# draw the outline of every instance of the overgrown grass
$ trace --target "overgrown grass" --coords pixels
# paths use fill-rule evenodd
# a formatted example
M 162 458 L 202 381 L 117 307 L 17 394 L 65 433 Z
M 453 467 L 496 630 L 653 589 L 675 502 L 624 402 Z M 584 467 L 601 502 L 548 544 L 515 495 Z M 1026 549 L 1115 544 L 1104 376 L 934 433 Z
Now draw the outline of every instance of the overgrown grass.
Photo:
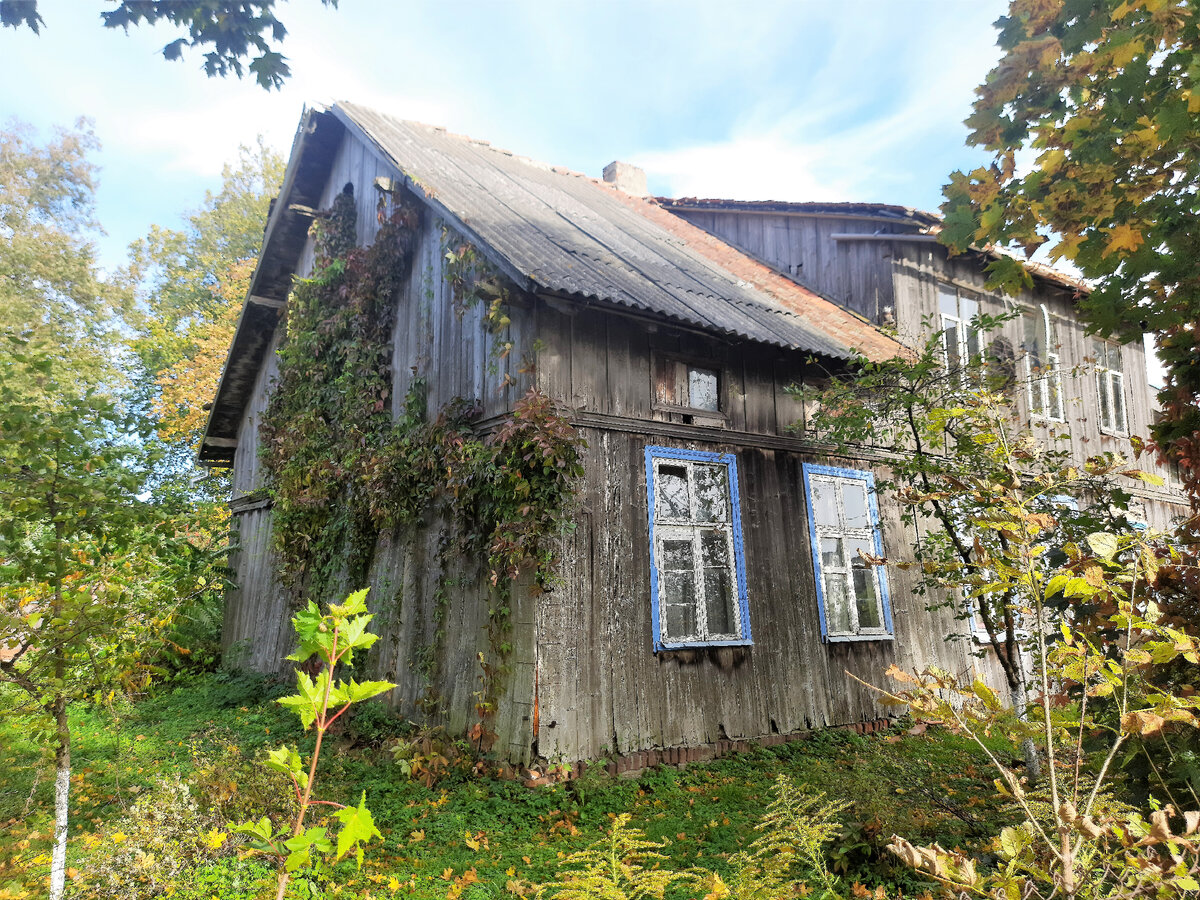
M 723 873 L 726 858 L 749 845 L 779 773 L 806 790 L 848 803 L 841 838 L 832 845 L 830 865 L 849 881 L 909 894 L 925 889 L 908 868 L 893 864 L 882 848 L 892 833 L 949 847 L 973 845 L 998 830 L 998 808 L 987 764 L 971 743 L 943 732 L 905 733 L 902 729 L 865 739 L 848 731 L 830 730 L 797 742 L 678 770 L 667 766 L 628 780 L 590 772 L 575 781 L 536 789 L 455 769 L 432 789 L 406 779 L 379 744 L 402 726 L 373 711 L 346 729 L 325 758 L 321 777 L 325 792 L 350 802 L 364 790 L 385 839 L 372 845 L 361 873 L 351 864 L 339 872 L 346 894 L 477 900 L 515 896 L 553 878 L 563 857 L 601 838 L 621 812 L 652 839 L 669 841 L 663 851 L 678 868 L 700 865 Z M 207 834 L 214 822 L 276 810 L 288 800 L 281 786 L 252 763 L 266 745 L 305 741 L 292 716 L 270 701 L 288 688 L 262 679 L 217 674 L 182 681 L 132 705 L 79 708 L 73 718 L 76 740 L 71 853 L 75 892 L 104 897 L 84 875 L 128 835 L 120 831 L 136 798 L 161 788 L 162 777 L 177 776 L 189 784 L 202 812 L 194 828 Z M 47 761 L 12 721 L 0 720 L 0 898 L 37 896 L 48 867 L 51 792 Z M 274 872 L 261 861 L 213 851 L 169 891 L 178 898 L 254 897 L 272 882 Z

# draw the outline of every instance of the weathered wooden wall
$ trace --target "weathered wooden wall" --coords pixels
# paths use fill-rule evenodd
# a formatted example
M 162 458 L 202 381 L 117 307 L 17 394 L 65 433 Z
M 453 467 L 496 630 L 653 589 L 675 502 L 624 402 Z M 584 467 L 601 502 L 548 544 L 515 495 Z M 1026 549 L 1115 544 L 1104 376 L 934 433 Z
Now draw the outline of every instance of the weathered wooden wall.
M 493 654 L 488 642 L 487 584 L 475 567 L 448 570 L 445 610 L 440 614 L 435 599 L 441 574 L 437 560 L 437 545 L 448 525 L 434 512 L 427 527 L 409 535 L 386 535 L 381 541 L 368 579 L 373 590 L 369 600 L 384 638 L 372 658 L 372 669 L 400 685 L 390 698 L 395 707 L 412 716 L 427 708 L 452 727 L 462 731 L 472 714 L 482 672 L 476 653 Z M 456 312 L 443 272 L 446 235 L 442 222 L 426 209 L 416 244 L 412 274 L 398 302 L 393 340 L 393 411 L 398 414 L 414 377 L 423 377 L 431 416 L 456 397 L 481 401 L 484 420 L 505 414 L 528 387 L 528 376 L 518 370 L 529 349 L 528 306 L 519 298 L 510 311 L 511 326 L 495 336 L 484 329 L 482 305 Z M 235 456 L 233 513 L 236 550 L 231 559 L 235 585 L 228 598 L 224 642 L 234 663 L 259 671 L 281 671 L 292 641 L 287 597 L 275 577 L 270 506 L 258 497 L 264 483 L 258 452 L 258 429 L 278 368 L 276 355 L 281 327 L 256 383 L 252 401 L 244 415 Z M 508 662 L 515 675 L 504 684 L 494 726 L 501 736 L 502 749 L 518 759 L 528 759 L 532 721 L 532 611 L 526 591 L 518 589 L 512 616 L 514 650 Z M 362 142 L 347 137 L 334 158 L 320 206 L 326 209 L 348 181 L 355 187 L 359 244 L 368 246 L 378 232 L 376 176 L 399 178 L 399 173 Z M 311 238 L 297 264 L 297 276 L 306 277 L 314 263 Z M 504 357 L 495 349 L 497 342 L 511 341 L 514 349 Z
M 893 252 L 893 244 L 870 241 L 834 241 L 831 235 L 841 233 L 874 233 L 880 231 L 916 231 L 915 227 L 894 221 L 882 222 L 862 217 L 776 213 L 680 210 L 676 214 L 845 307 L 861 314 L 872 322 L 879 323 L 884 309 L 894 304 L 892 279 L 888 262 Z
M 573 316 L 538 307 L 539 385 L 573 408 L 589 442 L 575 531 L 566 541 L 563 584 L 537 602 L 538 752 L 547 757 L 579 758 L 766 735 L 874 718 L 884 713 L 871 692 L 846 676 L 847 671 L 876 684 L 891 661 L 907 667 L 936 663 L 951 671 L 982 674 L 996 682 L 994 667 L 971 656 L 972 644 L 944 639 L 964 629 L 948 609 L 930 614 L 905 573 L 888 570 L 896 640 L 825 644 L 821 640 L 801 467 L 802 461 L 818 460 L 787 427 L 803 413 L 797 400 L 784 389 L 805 376 L 800 356 L 728 343 L 612 315 L 585 311 Z M 736 454 L 753 647 L 654 652 L 651 629 L 650 565 L 644 451 L 648 443 Z M 682 353 L 720 367 L 726 427 L 702 427 L 673 422 L 652 404 L 650 361 L 655 352 Z M 881 506 L 885 553 L 902 554 L 915 540 L 894 507 Z M 861 462 L 838 460 L 837 464 L 865 467 Z
M 1065 422 L 1053 423 L 1032 416 L 1024 383 L 1018 386 L 1018 406 L 1035 431 L 1050 439 L 1052 434 L 1068 436 L 1072 455 L 1080 461 L 1105 451 L 1134 456 L 1128 436 L 1105 433 L 1100 429 L 1098 389 L 1094 364 L 1093 339 L 1086 334 L 1069 291 L 1046 286 L 1010 298 L 985 291 L 985 278 L 977 260 L 967 256 L 947 258 L 945 249 L 931 245 L 899 244 L 891 258 L 898 330 L 911 341 L 921 339 L 925 318 L 938 321 L 937 283 L 949 283 L 978 293 L 982 311 L 995 316 L 1012 310 L 1040 314 L 1040 304 L 1046 304 L 1057 331 Z M 1147 436 L 1158 405 L 1149 382 L 1145 348 L 1139 343 L 1121 345 L 1125 399 L 1129 435 Z M 1150 524 L 1164 529 L 1185 510 L 1179 491 L 1166 484 L 1160 488 L 1129 481 L 1128 488 L 1145 503 Z M 1006 337 L 1017 351 L 1017 375 L 1023 380 L 1025 369 L 1020 350 L 1024 338 L 1022 322 L 1016 318 L 988 338 Z M 1136 460 L 1139 466 L 1168 480 L 1168 471 L 1147 453 Z
M 1007 309 L 1033 310 L 1046 302 L 1058 324 L 1067 422 L 1057 428 L 1069 435 L 1073 454 L 1080 460 L 1104 451 L 1132 453 L 1128 438 L 1101 433 L 1098 423 L 1098 398 L 1095 376 L 1089 365 L 1094 355 L 1069 291 L 1045 283 L 1012 299 L 988 292 L 980 259 L 975 255 L 951 256 L 937 243 L 902 240 L 834 240 L 833 234 L 915 233 L 915 226 L 876 221 L 868 217 L 723 211 L 678 211 L 678 215 L 874 322 L 882 322 L 885 309 L 891 307 L 897 329 L 907 343 L 924 339 L 924 320 L 938 321 L 937 283 L 942 280 L 979 293 L 985 311 L 995 315 Z M 1122 346 L 1130 434 L 1146 436 L 1158 406 L 1148 380 L 1145 348 L 1137 343 Z M 1130 486 L 1145 504 L 1150 524 L 1165 528 L 1183 512 L 1177 487 Z M 1018 350 L 1023 338 L 1020 321 L 1011 322 L 1003 332 Z M 1147 454 L 1137 464 L 1167 479 L 1170 474 Z M 1029 412 L 1022 393 L 1022 408 Z

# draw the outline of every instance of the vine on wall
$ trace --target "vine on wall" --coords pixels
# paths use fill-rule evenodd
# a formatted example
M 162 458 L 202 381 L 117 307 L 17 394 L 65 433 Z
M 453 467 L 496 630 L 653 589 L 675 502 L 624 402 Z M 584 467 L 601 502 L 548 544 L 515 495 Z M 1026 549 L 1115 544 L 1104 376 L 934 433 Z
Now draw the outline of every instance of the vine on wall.
M 521 568 L 529 564 L 542 587 L 554 578 L 556 538 L 570 526 L 568 506 L 582 468 L 583 439 L 545 396 L 532 387 L 494 429 L 484 435 L 475 427 L 482 408 L 476 400 L 455 399 L 431 418 L 427 411 L 425 379 L 414 377 L 398 418 L 391 417 L 391 340 L 398 295 L 411 270 L 420 208 L 401 198 L 371 248 L 354 248 L 354 196 L 344 192 L 314 228 L 317 252 L 313 276 L 299 283 L 289 304 L 286 340 L 280 348 L 280 376 L 260 427 L 263 460 L 274 505 L 275 537 L 283 580 L 297 595 L 326 596 L 364 583 L 379 535 L 417 527 L 439 501 L 448 504 L 455 531 L 438 555 L 478 561 L 493 586 L 492 650 L 503 653 L 511 584 Z M 444 274 L 459 316 L 475 303 L 487 303 L 482 326 L 494 337 L 499 359 L 512 349 L 501 333 L 508 326 L 507 289 L 474 248 L 465 242 L 446 252 Z

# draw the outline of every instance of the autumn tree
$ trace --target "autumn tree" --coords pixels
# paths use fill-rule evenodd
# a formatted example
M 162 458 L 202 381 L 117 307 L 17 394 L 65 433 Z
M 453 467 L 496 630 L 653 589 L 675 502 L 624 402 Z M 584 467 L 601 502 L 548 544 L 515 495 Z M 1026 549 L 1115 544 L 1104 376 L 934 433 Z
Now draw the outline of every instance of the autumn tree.
M 1068 448 L 1037 439 L 1027 426 L 1021 427 L 1009 362 L 977 356 L 950 370 L 944 362 L 941 332 L 934 332 L 906 355 L 876 362 L 863 359 L 850 373 L 833 375 L 818 387 L 797 389 L 816 404 L 806 424 L 809 434 L 838 454 L 860 457 L 864 449 L 879 456 L 877 488 L 899 506 L 902 520 L 915 536 L 910 557 L 888 561 L 913 568 L 916 592 L 925 596 L 931 609 L 949 605 L 962 624 L 959 637 L 989 647 L 1005 679 L 1010 703 L 1020 720 L 1026 719 L 1034 684 L 1028 667 L 1031 611 L 1021 594 L 1003 589 L 962 591 L 970 577 L 991 571 L 992 561 L 1011 551 L 1012 536 L 1002 529 L 982 529 L 971 523 L 986 520 L 1001 490 L 1019 499 L 1038 520 L 1045 537 L 1038 545 L 1047 556 L 1056 559 L 1062 547 L 1092 531 L 1130 527 L 1128 486 L 1135 480 L 1162 481 L 1111 456 L 1086 462 L 1072 459 Z M 999 327 L 1009 318 L 980 315 L 970 325 L 983 334 Z M 1029 774 L 1035 781 L 1041 764 L 1032 740 L 1024 746 Z M 1070 604 L 1060 595 L 1044 611 L 1059 616 Z
M 185 34 L 164 46 L 162 53 L 165 60 L 180 60 L 185 50 L 193 48 L 204 50 L 204 71 L 210 77 L 234 75 L 240 78 L 248 71 L 264 89 L 279 88 L 291 73 L 286 58 L 276 49 L 288 32 L 274 12 L 275 0 L 242 0 L 236 3 L 200 2 L 160 2 L 156 0 L 120 0 L 114 9 L 99 12 L 103 27 L 122 29 L 165 22 L 182 30 Z M 38 10 L 37 0 L 0 0 L 0 25 L 16 28 L 27 27 L 37 34 L 45 24 Z M 339 0 L 322 0 L 323 5 L 336 7 Z
M 155 417 L 158 436 L 167 451 L 166 478 L 194 475 L 193 457 L 207 417 L 206 404 L 213 398 L 258 255 L 271 200 L 283 176 L 283 158 L 260 142 L 254 147 L 242 147 L 237 162 L 224 167 L 220 191 L 207 193 L 199 209 L 189 214 L 181 230 L 154 226 L 146 237 L 130 247 L 130 274 L 139 286 L 140 306 L 135 325 L 135 347 L 143 369 L 142 387 L 149 412 Z
M 1093 331 L 1131 341 L 1152 330 L 1168 376 L 1159 397 L 1165 414 L 1152 433 L 1167 457 L 1179 463 L 1194 501 L 1200 503 L 1200 343 L 1200 153 L 1200 56 L 1200 7 L 1192 0 L 1012 0 L 1008 14 L 997 21 L 1002 58 L 977 91 L 968 143 L 994 153 L 993 163 L 968 173 L 954 172 L 946 189 L 944 241 L 961 251 L 972 245 L 1017 245 L 1028 254 L 1045 247 L 1050 260 L 1068 260 L 1095 283 L 1095 289 L 1077 300 Z M 1017 289 L 1031 277 L 1016 259 L 1001 257 L 991 265 L 992 285 Z

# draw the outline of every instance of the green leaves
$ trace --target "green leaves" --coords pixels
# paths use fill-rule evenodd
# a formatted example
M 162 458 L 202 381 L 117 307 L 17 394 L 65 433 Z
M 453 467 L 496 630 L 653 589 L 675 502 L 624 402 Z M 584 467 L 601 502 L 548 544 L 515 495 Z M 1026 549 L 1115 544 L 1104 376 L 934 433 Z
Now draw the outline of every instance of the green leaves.
M 356 863 L 361 867 L 363 860 L 363 849 L 361 845 L 369 842 L 376 837 L 383 838 L 375 824 L 372 815 L 365 805 L 365 791 L 357 807 L 350 807 L 336 811 L 335 816 L 342 825 L 337 841 L 336 859 L 340 860 L 353 848 L 356 852 Z
M 382 694 L 396 686 L 386 681 L 344 681 L 334 678 L 338 664 L 350 661 L 354 649 L 368 649 L 377 638 L 365 629 L 371 618 L 366 606 L 366 589 L 353 593 L 341 604 L 330 604 L 325 613 L 313 602 L 293 618 L 302 647 L 290 659 L 304 661 L 316 653 L 324 664 L 315 677 L 297 670 L 297 693 L 276 701 L 295 712 L 306 731 L 315 726 L 317 732 L 312 761 L 307 765 L 294 748 L 282 747 L 269 752 L 264 764 L 269 768 L 287 775 L 295 787 L 299 809 L 286 840 L 278 840 L 267 817 L 233 829 L 260 839 L 256 849 L 281 859 L 280 890 L 282 894 L 289 874 L 315 864 L 332 852 L 335 862 L 354 849 L 359 866 L 362 862 L 364 844 L 381 835 L 366 804 L 365 791 L 357 807 L 343 807 L 335 802 L 315 800 L 313 793 L 318 761 L 325 732 L 351 705 Z M 341 824 L 335 850 L 325 827 L 303 826 L 310 806 L 317 802 L 337 807 L 334 817 Z

